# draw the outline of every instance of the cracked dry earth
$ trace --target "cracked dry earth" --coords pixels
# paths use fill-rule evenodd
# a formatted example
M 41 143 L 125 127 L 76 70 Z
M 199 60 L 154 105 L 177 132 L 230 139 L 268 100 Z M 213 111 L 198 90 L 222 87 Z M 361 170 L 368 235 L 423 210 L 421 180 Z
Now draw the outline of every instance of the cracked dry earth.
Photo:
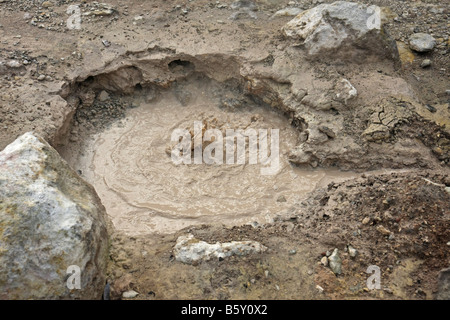
M 399 47 L 399 59 L 371 59 L 363 63 L 345 57 L 341 60 L 309 59 L 301 48 L 284 37 L 280 29 L 294 17 L 272 15 L 279 9 L 296 6 L 304 10 L 329 1 L 240 1 L 233 5 L 234 1 L 108 1 L 108 6 L 81 0 L 82 24 L 81 30 L 67 30 L 67 8 L 73 1 L 0 1 L 0 150 L 24 132 L 34 131 L 48 140 L 80 175 L 95 187 L 113 221 L 108 278 L 112 299 L 122 299 L 125 291 L 133 290 L 139 293 L 135 299 L 435 299 L 439 288 L 438 273 L 449 266 L 449 244 L 450 180 L 448 172 L 450 146 L 449 115 L 449 7 L 440 1 L 361 1 L 388 8 L 386 27 Z M 284 173 L 299 176 L 286 190 L 274 188 L 270 180 L 252 179 L 254 171 L 212 173 L 209 169 L 180 172 L 136 154 L 143 150 L 165 157 L 167 131 L 173 129 L 172 119 L 187 127 L 195 120 L 204 120 L 221 128 L 231 124 L 238 126 L 280 126 L 285 134 Z M 222 186 L 225 182 L 217 178 L 231 179 L 236 190 L 241 186 L 264 186 L 246 199 L 233 198 L 232 205 L 213 210 L 213 215 L 202 221 L 201 209 L 183 213 L 184 221 L 169 213 L 181 200 L 189 204 L 189 196 L 177 196 L 164 177 L 177 178 L 176 174 Z M 173 249 L 179 236 L 188 234 L 208 243 L 252 240 L 268 248 L 264 252 L 185 264 L 175 259 Z M 132 151 L 118 160 L 127 174 L 134 174 L 134 166 L 153 178 L 131 180 L 115 175 L 102 175 L 98 166 L 107 160 L 93 156 L 114 148 L 111 159 L 129 146 Z M 138 204 L 161 199 L 135 211 L 124 212 L 133 201 L 120 202 L 129 189 L 116 197 L 107 190 L 110 185 L 127 187 L 142 180 L 152 192 L 144 195 Z M 407 49 L 407 39 L 412 32 L 431 32 L 438 41 L 433 52 L 418 54 Z M 367 267 L 377 265 L 381 272 L 381 289 L 372 290 L 367 287 Z M 327 262 L 336 247 L 342 263 L 340 274 L 335 275 Z M 125 131 L 146 136 L 152 143 L 132 145 L 130 137 L 120 140 Z M 260 206 L 241 220 L 241 207 L 251 208 L 252 196 Z M 357 90 L 357 97 L 344 96 L 347 81 Z M 203 204 L 211 208 L 224 199 L 212 197 Z M 145 215 L 149 207 L 159 219 L 149 221 Z M 424 59 L 432 60 L 431 68 L 420 67 Z M 154 132 L 144 130 L 147 123 L 153 123 Z M 372 58 L 370 47 L 361 54 Z M 220 210 L 227 211 L 227 219 L 220 215 Z M 271 207 L 269 216 L 260 212 Z M 201 202 L 201 192 L 195 200 Z

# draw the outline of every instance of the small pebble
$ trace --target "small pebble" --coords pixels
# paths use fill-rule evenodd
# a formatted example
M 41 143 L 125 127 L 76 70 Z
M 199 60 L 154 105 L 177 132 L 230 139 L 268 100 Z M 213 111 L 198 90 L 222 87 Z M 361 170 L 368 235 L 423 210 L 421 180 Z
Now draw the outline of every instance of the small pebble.
M 348 246 L 348 250 L 350 257 L 355 258 L 358 253 L 358 251 L 350 245 Z
M 423 68 L 425 68 L 430 67 L 432 63 L 430 59 L 424 59 L 421 64 L 420 66 Z
M 128 291 L 124 292 L 123 291 L 122 297 L 124 298 L 131 299 L 129 298 L 134 298 L 139 295 L 139 293 L 133 290 Z
M 435 107 L 434 107 L 429 104 L 425 104 L 426 109 L 432 113 L 435 113 L 437 111 Z

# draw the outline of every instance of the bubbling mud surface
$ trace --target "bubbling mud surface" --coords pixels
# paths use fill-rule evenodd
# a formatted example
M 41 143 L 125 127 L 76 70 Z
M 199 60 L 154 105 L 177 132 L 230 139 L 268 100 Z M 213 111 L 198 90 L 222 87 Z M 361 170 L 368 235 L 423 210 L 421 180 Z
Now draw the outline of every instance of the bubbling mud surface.
M 187 105 L 183 106 L 172 92 L 166 92 L 156 102 L 146 103 L 144 98 L 138 101 L 139 107 L 128 109 L 125 120 L 115 122 L 109 128 L 86 139 L 81 150 L 63 155 L 74 169 L 81 170 L 83 177 L 94 186 L 116 229 L 132 236 L 156 233 L 162 234 L 174 232 L 190 225 L 221 223 L 227 225 L 238 225 L 250 223 L 265 223 L 273 221 L 274 217 L 288 213 L 291 207 L 318 186 L 324 186 L 331 181 L 337 181 L 356 176 L 356 174 L 329 170 L 303 170 L 291 165 L 287 159 L 289 151 L 298 143 L 299 131 L 290 125 L 285 117 L 272 110 L 255 105 L 232 111 L 221 108 L 202 90 L 195 94 Z M 248 154 L 244 165 L 232 164 L 174 164 L 168 151 L 171 147 L 171 134 L 176 129 L 192 129 L 195 121 L 201 121 L 210 128 L 217 128 L 223 132 L 227 129 L 279 129 L 280 169 L 276 175 L 261 175 L 262 164 L 249 164 Z

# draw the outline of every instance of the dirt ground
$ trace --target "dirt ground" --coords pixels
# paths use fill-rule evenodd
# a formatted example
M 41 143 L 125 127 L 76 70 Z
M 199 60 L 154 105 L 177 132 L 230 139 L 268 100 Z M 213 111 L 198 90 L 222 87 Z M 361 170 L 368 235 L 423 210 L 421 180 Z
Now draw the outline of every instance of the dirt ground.
M 336 63 L 308 61 L 282 37 L 280 30 L 292 17 L 271 17 L 276 11 L 290 6 L 308 9 L 326 1 L 288 1 L 264 0 L 254 1 L 256 18 L 245 12 L 234 17 L 233 1 L 171 1 L 107 0 L 114 10 L 90 1 L 20 1 L 0 0 L 0 150 L 24 132 L 35 131 L 50 141 L 57 150 L 80 150 L 80 141 L 126 116 L 126 110 L 134 106 L 125 98 L 133 94 L 158 95 L 165 90 L 176 90 L 186 81 L 200 74 L 224 85 L 224 91 L 234 94 L 219 102 L 225 107 L 238 108 L 249 99 L 271 106 L 284 114 L 288 122 L 302 132 L 318 128 L 317 137 L 324 140 L 319 143 L 303 143 L 301 153 L 293 153 L 292 162 L 312 170 L 323 168 L 360 171 L 358 178 L 316 189 L 271 223 L 228 227 L 218 224 L 194 226 L 166 235 L 129 236 L 117 230 L 111 233 L 111 249 L 108 279 L 112 299 L 122 299 L 123 292 L 133 290 L 139 293 L 136 299 L 434 299 L 437 292 L 439 271 L 449 266 L 450 158 L 449 6 L 440 1 L 360 1 L 390 8 L 392 15 L 386 27 L 399 46 L 401 63 L 383 60 L 368 64 Z M 172 250 L 178 237 L 188 233 L 208 243 L 248 240 L 258 241 L 268 248 L 265 253 L 205 261 L 189 265 L 176 261 Z M 358 98 L 339 110 L 315 111 L 313 106 L 305 106 L 304 113 L 291 109 L 286 102 L 298 92 L 292 92 L 296 84 L 308 86 L 312 103 L 320 92 L 334 91 L 336 80 L 346 77 L 358 90 Z M 438 42 L 433 52 L 421 54 L 410 51 L 405 43 L 412 32 L 432 33 Z M 382 139 L 363 137 L 375 114 L 384 113 L 393 119 L 392 125 Z M 67 30 L 68 6 L 78 3 L 82 14 L 81 30 Z M 342 261 L 342 274 L 336 275 L 323 261 L 336 247 Z M 372 275 L 365 272 L 369 266 L 378 266 L 381 272 L 381 289 L 369 289 L 367 279 Z M 106 103 L 101 101 L 98 94 L 107 89 L 113 98 Z M 333 125 L 334 133 L 323 134 L 324 123 Z M 432 60 L 431 66 L 425 68 L 420 65 L 426 59 Z

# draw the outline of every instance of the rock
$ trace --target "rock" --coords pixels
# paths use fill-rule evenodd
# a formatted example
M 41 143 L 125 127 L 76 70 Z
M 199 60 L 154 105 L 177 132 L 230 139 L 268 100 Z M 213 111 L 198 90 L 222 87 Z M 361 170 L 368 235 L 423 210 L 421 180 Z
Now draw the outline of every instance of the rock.
M 218 259 L 236 255 L 240 256 L 245 255 L 264 252 L 267 248 L 259 243 L 254 241 L 235 241 L 224 243 L 209 244 L 194 238 L 193 234 L 188 234 L 190 235 L 178 237 L 176 245 L 174 247 L 174 254 L 176 260 L 187 264 L 191 264 L 200 260 L 209 260 L 214 257 Z
M 386 31 L 383 26 L 383 22 L 381 18 L 377 22 L 376 15 L 365 5 L 352 2 L 338 1 L 331 4 L 322 4 L 299 14 L 282 28 L 282 32 L 287 38 L 301 41 L 309 56 L 319 56 L 322 58 L 326 57 L 334 59 L 343 59 L 358 62 L 365 62 L 368 55 L 391 59 L 398 59 L 398 51 L 395 42 Z
M 320 261 L 322 265 L 326 267 L 327 265 L 328 267 L 328 260 L 327 256 L 323 256 L 325 257 L 322 257 Z
M 291 255 L 294 255 L 298 252 L 294 249 L 293 249 L 289 251 L 290 256 Z
M 338 249 L 336 248 L 328 259 L 329 264 L 330 268 L 336 276 L 342 273 L 342 262 L 339 255 Z
M 350 245 L 348 246 L 348 250 L 350 257 L 355 258 L 358 253 L 358 252 L 355 248 Z
M 420 66 L 423 68 L 425 68 L 430 67 L 432 63 L 430 59 L 424 59 L 421 64 Z
M 139 293 L 133 290 L 128 290 L 130 291 L 123 292 L 122 297 L 124 298 L 131 299 L 136 297 L 140 294 Z
M 278 17 L 292 16 L 296 16 L 302 12 L 303 10 L 299 8 L 291 7 L 287 7 L 289 8 L 286 8 L 279 10 L 272 15 L 271 18 L 272 19 Z
M 430 51 L 434 48 L 436 44 L 436 40 L 430 35 L 425 33 L 415 33 L 410 36 L 409 41 L 409 45 L 412 50 L 419 52 L 426 52 Z
M 54 6 L 52 5 L 54 4 L 50 1 L 45 1 L 42 3 L 42 7 L 47 8 Z
M 383 226 L 382 225 L 378 225 L 376 229 L 379 232 L 383 235 L 385 236 L 389 236 L 391 233 L 390 231 Z
M 335 100 L 342 102 L 346 105 L 347 105 L 348 100 L 355 98 L 357 95 L 357 91 L 351 83 L 346 79 L 341 79 L 341 80 L 337 82 L 333 90 L 337 93 L 336 94 Z
M 79 177 L 46 141 L 29 133 L 25 133 L 0 152 L 0 299 L 101 299 L 104 289 L 108 250 L 107 217 L 103 206 L 93 187 Z
M 44 81 L 46 77 L 46 76 L 42 74 L 38 76 L 37 80 L 40 81 Z
M 369 223 L 370 222 L 370 218 L 369 217 L 365 217 L 362 221 L 362 225 L 363 223 L 364 225 Z
M 277 202 L 286 202 L 287 201 L 285 197 L 286 196 L 281 195 L 277 198 Z
M 107 283 L 104 288 L 103 296 L 103 300 L 110 300 L 110 294 L 111 288 L 110 290 L 110 285 L 111 284 Z
M 438 277 L 438 291 L 436 297 L 437 300 L 450 300 L 450 268 L 447 268 L 440 271 Z
M 7 62 L 6 65 L 7 67 L 12 68 L 17 68 L 21 67 L 21 65 L 19 61 L 15 60 L 11 60 Z
M 98 98 L 99 101 L 104 102 L 110 99 L 109 93 L 104 90 L 102 90 L 99 95 Z

